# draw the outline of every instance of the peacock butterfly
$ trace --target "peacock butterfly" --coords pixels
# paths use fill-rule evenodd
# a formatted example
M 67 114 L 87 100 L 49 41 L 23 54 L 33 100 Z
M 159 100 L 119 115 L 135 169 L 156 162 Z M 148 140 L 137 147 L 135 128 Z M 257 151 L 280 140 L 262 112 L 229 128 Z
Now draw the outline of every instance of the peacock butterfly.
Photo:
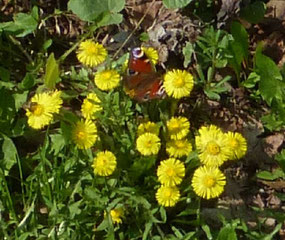
M 140 102 L 156 99 L 163 97 L 165 93 L 162 82 L 162 75 L 154 71 L 154 67 L 151 63 L 150 59 L 148 59 L 144 52 L 140 47 L 136 47 L 131 50 L 128 66 L 128 72 L 124 79 L 124 84 L 126 92 L 134 99 Z

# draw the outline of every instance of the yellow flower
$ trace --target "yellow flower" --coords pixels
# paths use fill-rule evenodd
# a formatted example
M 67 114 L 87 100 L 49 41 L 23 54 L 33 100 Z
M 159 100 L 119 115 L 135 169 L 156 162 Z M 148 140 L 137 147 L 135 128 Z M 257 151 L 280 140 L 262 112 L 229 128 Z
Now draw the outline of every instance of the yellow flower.
M 97 72 L 95 75 L 94 81 L 97 87 L 102 90 L 111 90 L 118 86 L 121 78 L 118 72 L 115 70 L 109 69 L 111 70 L 104 70 L 100 72 Z
M 160 141 L 159 137 L 152 133 L 145 133 L 138 137 L 136 143 L 138 151 L 143 155 L 147 156 L 150 155 L 157 154 L 160 148 Z
M 72 138 L 75 143 L 79 149 L 87 149 L 93 146 L 98 136 L 97 135 L 97 129 L 95 123 L 88 119 L 87 118 L 84 122 L 83 120 L 77 122 L 73 128 L 72 131 Z
M 166 144 L 166 150 L 170 157 L 175 157 L 179 158 L 183 156 L 188 156 L 188 155 L 192 150 L 192 146 L 190 142 L 186 139 L 183 139 L 179 140 L 172 140 Z
M 156 65 L 158 61 L 159 56 L 158 55 L 158 51 L 155 49 L 151 47 L 142 47 L 142 50 L 146 56 L 151 62 L 154 65 Z
M 166 186 L 162 185 L 157 191 L 156 196 L 156 198 L 159 204 L 166 207 L 171 207 L 175 205 L 178 201 L 180 197 L 180 193 L 178 188 L 176 186 L 170 187 L 171 186 Z
M 143 134 L 149 132 L 147 133 L 152 133 L 156 135 L 160 134 L 159 133 L 159 127 L 156 123 L 148 121 L 148 122 L 145 123 L 141 123 L 138 128 L 138 136 L 142 135 Z
M 94 114 L 97 112 L 102 110 L 102 108 L 100 105 L 101 101 L 100 100 L 95 93 L 89 93 L 87 97 L 84 100 L 81 107 L 81 111 L 84 118 L 89 119 L 95 119 L 95 118 Z
M 106 60 L 107 55 L 107 51 L 103 46 L 102 44 L 96 43 L 91 40 L 87 40 L 80 43 L 79 48 L 77 52 L 77 57 L 80 62 L 88 66 L 93 67 L 94 67 L 100 64 Z
M 164 81 L 163 83 L 165 90 L 168 95 L 173 97 L 177 99 L 179 99 L 183 97 L 189 96 L 191 91 L 192 91 L 194 84 L 193 76 L 191 74 L 184 70 L 174 70 L 167 72 L 164 77 Z
M 243 157 L 246 154 L 247 150 L 247 143 L 245 138 L 239 133 L 238 133 L 229 132 L 225 134 L 228 143 L 227 145 L 230 150 L 230 159 L 239 159 Z
M 116 168 L 117 163 L 115 155 L 112 152 L 108 151 L 101 151 L 103 152 L 99 152 L 95 158 L 92 166 L 94 168 L 94 172 L 96 175 L 103 176 L 109 176 L 113 173 Z
M 188 134 L 190 125 L 189 121 L 184 117 L 172 117 L 167 123 L 168 132 L 170 136 L 170 138 L 175 140 L 177 139 L 181 139 L 185 137 Z
M 224 190 L 224 186 L 226 183 L 225 176 L 218 168 L 214 167 L 205 166 L 201 166 L 195 170 L 192 181 L 192 186 L 196 194 L 201 197 L 204 198 L 208 199 L 218 197 Z
M 115 223 L 119 224 L 122 223 L 122 217 L 124 216 L 124 212 L 123 208 L 118 208 L 116 209 L 112 209 L 110 212 L 111 218 L 113 223 L 115 224 Z
M 59 113 L 59 109 L 60 109 L 62 104 L 62 100 L 60 96 L 61 95 L 61 91 L 57 91 L 46 92 L 37 94 L 31 98 L 30 103 L 29 102 L 30 107 L 26 110 L 26 115 L 28 118 L 28 122 L 29 126 L 35 129 L 40 129 L 47 125 L 49 125 L 53 119 L 53 114 L 55 113 Z
M 220 129 L 213 125 L 211 125 L 208 127 L 203 126 L 199 130 L 199 132 L 200 136 L 196 136 L 195 138 L 196 146 L 199 152 L 199 157 L 201 162 L 206 165 L 211 166 L 215 166 L 217 167 L 223 164 L 223 162 L 224 162 L 229 159 L 230 151 L 229 153 L 229 149 L 227 146 L 227 139 Z
M 166 186 L 173 186 L 177 185 L 181 183 L 182 179 L 185 175 L 185 168 L 184 164 L 180 161 L 174 158 L 169 158 L 169 159 L 162 161 L 161 161 L 159 166 L 157 172 L 158 179 L 160 183 Z

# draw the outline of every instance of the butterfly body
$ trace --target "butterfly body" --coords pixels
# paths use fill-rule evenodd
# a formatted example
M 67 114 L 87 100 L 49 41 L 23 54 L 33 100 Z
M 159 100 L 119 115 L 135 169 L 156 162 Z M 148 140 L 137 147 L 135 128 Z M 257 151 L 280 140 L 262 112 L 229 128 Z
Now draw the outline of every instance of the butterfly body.
M 145 55 L 141 48 L 134 48 L 131 52 L 128 67 L 128 75 L 124 79 L 124 83 L 126 91 L 132 98 L 140 102 L 161 98 L 164 94 L 164 91 L 162 81 L 162 76 L 156 72 L 155 72 L 150 60 Z

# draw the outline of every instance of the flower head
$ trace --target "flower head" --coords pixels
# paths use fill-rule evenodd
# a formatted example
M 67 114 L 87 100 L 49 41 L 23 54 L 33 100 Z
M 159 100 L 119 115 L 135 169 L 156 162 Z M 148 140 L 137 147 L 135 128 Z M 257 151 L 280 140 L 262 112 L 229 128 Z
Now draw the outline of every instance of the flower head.
M 162 161 L 161 161 L 159 166 L 157 172 L 158 179 L 160 183 L 166 186 L 174 186 L 180 184 L 182 180 L 185 175 L 185 168 L 184 164 L 180 161 L 174 158 L 169 158 L 169 159 Z
M 161 145 L 160 140 L 158 136 L 152 133 L 145 133 L 138 137 L 136 143 L 138 151 L 143 155 L 147 156 L 150 155 L 157 154 L 159 150 Z
M 148 122 L 145 123 L 141 123 L 138 128 L 138 136 L 142 135 L 143 134 L 149 132 L 147 133 L 152 133 L 156 135 L 160 134 L 159 133 L 159 127 L 156 123 L 148 121 Z
M 111 70 L 104 70 L 100 72 L 97 72 L 95 76 L 94 81 L 97 87 L 102 90 L 111 90 L 118 86 L 121 78 L 118 72 L 115 70 L 109 69 Z
M 53 119 L 53 115 L 54 113 L 58 113 L 61 106 L 62 105 L 61 92 L 56 90 L 56 91 L 40 93 L 32 97 L 30 101 L 30 106 L 26 111 L 26 115 L 28 118 L 28 122 L 29 126 L 35 129 L 40 129 L 49 124 L 50 124 Z
M 167 123 L 168 132 L 170 136 L 171 139 L 181 139 L 185 137 L 188 134 L 190 125 L 189 121 L 184 117 L 172 117 Z
M 191 74 L 184 70 L 174 70 L 167 72 L 165 76 L 164 77 L 164 83 L 163 83 L 165 90 L 168 95 L 173 97 L 177 99 L 179 99 L 183 97 L 189 96 L 193 88 L 194 82 L 193 77 Z
M 215 167 L 222 165 L 225 161 L 229 159 L 229 154 L 230 154 L 229 150 L 227 146 L 227 141 L 226 137 L 220 129 L 213 125 L 211 125 L 208 127 L 204 126 L 199 129 L 199 133 L 200 135 L 195 137 L 196 146 L 199 152 L 199 157 L 201 162 L 206 165 L 211 166 L 217 166 Z
M 205 166 L 201 166 L 195 170 L 192 181 L 192 186 L 196 194 L 201 197 L 204 198 L 208 199 L 217 197 L 222 193 L 224 189 L 224 185 L 226 184 L 225 176 L 218 168 L 214 167 Z
M 147 58 L 148 58 L 153 65 L 156 65 L 158 61 L 158 57 L 159 58 L 157 50 L 151 47 L 142 47 L 142 49 Z
M 83 120 L 77 122 L 73 128 L 72 131 L 72 138 L 73 140 L 76 144 L 79 149 L 87 149 L 93 146 L 98 136 L 97 135 L 97 129 L 95 123 L 88 119 L 87 118 L 84 122 Z
M 120 208 L 112 209 L 110 212 L 111 218 L 113 223 L 115 224 L 115 223 L 119 224 L 122 223 L 122 218 L 124 215 L 124 211 L 122 207 Z
M 247 150 L 247 143 L 245 138 L 239 133 L 237 133 L 229 132 L 225 134 L 228 143 L 227 146 L 229 148 L 230 152 L 230 159 L 239 159 L 243 157 L 246 154 Z
M 77 57 L 80 62 L 88 66 L 93 67 L 94 67 L 104 62 L 107 56 L 107 51 L 103 46 L 102 44 L 96 43 L 91 40 L 87 40 L 80 43 L 79 48 L 77 52 Z
M 95 119 L 95 118 L 94 114 L 97 112 L 102 110 L 102 108 L 100 105 L 101 101 L 100 100 L 95 93 L 89 93 L 87 97 L 84 100 L 81 107 L 81 111 L 84 118 L 89 119 Z
M 171 187 L 162 185 L 157 191 L 156 196 L 156 198 L 159 204 L 166 207 L 170 207 L 175 206 L 178 201 L 180 197 L 180 193 L 178 188 L 175 186 Z
M 115 155 L 111 152 L 109 151 L 102 151 L 101 153 L 100 151 L 94 159 L 92 167 L 94 168 L 94 172 L 96 175 L 103 176 L 108 176 L 112 174 L 116 168 L 117 163 Z
M 188 156 L 188 155 L 192 150 L 192 146 L 190 142 L 186 139 L 181 139 L 179 140 L 173 140 L 169 141 L 166 145 L 166 150 L 170 157 L 175 157 L 179 158 L 183 156 Z

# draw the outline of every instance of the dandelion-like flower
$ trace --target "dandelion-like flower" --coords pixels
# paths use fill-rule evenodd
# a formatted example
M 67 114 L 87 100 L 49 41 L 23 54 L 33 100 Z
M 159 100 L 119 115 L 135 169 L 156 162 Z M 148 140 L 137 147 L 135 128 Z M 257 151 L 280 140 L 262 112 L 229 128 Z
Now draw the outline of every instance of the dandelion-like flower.
M 183 156 L 188 156 L 188 155 L 192 150 L 192 146 L 190 142 L 186 139 L 182 139 L 178 140 L 172 140 L 168 142 L 167 142 L 166 146 L 166 150 L 170 157 L 175 157 L 179 158 Z
M 59 109 L 61 108 L 62 102 L 61 95 L 61 91 L 56 91 L 40 93 L 32 97 L 30 101 L 30 106 L 26 111 L 26 115 L 28 118 L 28 122 L 29 126 L 35 129 L 40 129 L 47 125 L 49 125 L 53 119 L 53 114 L 55 113 L 59 113 Z
M 112 152 L 108 151 L 102 151 L 101 153 L 100 151 L 94 159 L 92 167 L 94 168 L 94 172 L 96 175 L 103 176 L 109 176 L 113 173 L 116 168 L 117 163 L 115 155 Z
M 190 125 L 189 121 L 184 117 L 172 117 L 167 123 L 167 127 L 170 138 L 175 140 L 177 139 L 181 139 L 185 137 L 188 134 Z
M 196 194 L 201 197 L 204 198 L 208 199 L 218 197 L 224 190 L 224 186 L 226 183 L 225 176 L 218 168 L 214 167 L 205 166 L 201 166 L 195 170 L 192 181 L 192 186 Z
M 95 119 L 95 118 L 94 114 L 102 110 L 102 108 L 100 105 L 101 101 L 100 100 L 95 93 L 89 93 L 87 97 L 84 100 L 81 107 L 81 111 L 84 118 L 89 119 Z
M 124 211 L 123 208 L 115 208 L 117 209 L 112 209 L 110 212 L 111 218 L 113 223 L 115 224 L 115 223 L 119 224 L 122 223 L 122 219 L 124 215 Z
M 146 56 L 151 62 L 154 65 L 156 65 L 158 61 L 159 57 L 158 55 L 158 51 L 152 47 L 142 47 L 142 50 Z
M 156 198 L 159 204 L 166 207 L 174 207 L 180 198 L 180 194 L 179 189 L 175 186 L 171 187 L 162 185 L 157 191 L 156 196 Z
M 167 72 L 164 77 L 164 81 L 163 83 L 165 90 L 168 95 L 173 97 L 177 99 L 179 99 L 183 97 L 189 96 L 193 88 L 194 84 L 193 76 L 188 72 L 184 70 L 173 70 L 168 72 Z
M 77 122 L 73 128 L 72 131 L 72 138 L 75 143 L 79 149 L 87 149 L 93 146 L 98 136 L 97 135 L 97 129 L 95 123 L 88 119 L 87 118 L 84 122 L 83 120 Z
M 110 69 L 108 70 L 104 70 L 100 72 L 97 72 L 95 75 L 94 81 L 96 86 L 100 89 L 105 91 L 107 90 L 111 90 L 118 86 L 121 78 L 119 74 L 116 70 Z
M 146 156 L 150 155 L 157 154 L 159 150 L 161 145 L 160 140 L 158 136 L 152 133 L 145 133 L 143 134 L 137 138 L 136 145 L 137 145 L 137 149 L 141 154 Z
M 142 135 L 143 134 L 149 132 L 147 133 L 152 133 L 156 135 L 160 134 L 159 133 L 159 127 L 156 123 L 148 121 L 148 122 L 145 123 L 141 123 L 138 128 L 138 136 Z
M 174 186 L 180 184 L 182 180 L 185 175 L 185 168 L 184 164 L 180 161 L 174 158 L 169 158 L 169 159 L 162 161 L 161 161 L 159 166 L 157 170 L 157 174 L 159 182 L 164 185 L 167 186 Z
M 239 159 L 243 157 L 246 154 L 247 150 L 247 144 L 246 139 L 239 133 L 229 132 L 225 134 L 228 143 L 227 146 L 229 148 L 230 152 L 230 159 Z
M 230 151 L 229 153 L 229 149 L 227 146 L 227 139 L 225 135 L 219 128 L 211 124 L 208 128 L 204 126 L 199 129 L 199 133 L 200 135 L 195 137 L 196 146 L 199 152 L 199 157 L 201 162 L 206 165 L 211 166 L 215 166 L 217 167 L 223 164 L 223 162 L 224 162 L 229 159 Z
M 93 67 L 94 67 L 102 63 L 106 60 L 107 54 L 107 50 L 104 48 L 102 44 L 96 43 L 91 40 L 87 40 L 80 43 L 79 48 L 77 52 L 77 57 L 80 62 L 88 66 Z

